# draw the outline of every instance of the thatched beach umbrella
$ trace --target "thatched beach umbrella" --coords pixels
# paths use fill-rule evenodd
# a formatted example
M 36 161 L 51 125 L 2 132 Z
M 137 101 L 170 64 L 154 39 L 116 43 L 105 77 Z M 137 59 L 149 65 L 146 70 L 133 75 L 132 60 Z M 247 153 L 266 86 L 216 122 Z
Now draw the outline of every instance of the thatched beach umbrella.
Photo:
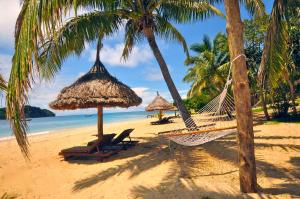
M 157 95 L 153 101 L 146 107 L 146 111 L 150 112 L 153 111 L 159 111 L 159 120 L 163 119 L 162 118 L 162 112 L 168 110 L 170 110 L 174 108 L 174 106 L 162 97 L 160 96 L 158 92 L 157 91 Z
M 131 106 L 137 106 L 141 104 L 142 100 L 141 98 L 137 96 L 135 92 L 126 85 L 119 81 L 114 77 L 110 75 L 100 60 L 100 50 L 102 46 L 101 40 L 99 40 L 97 48 L 96 62 L 95 63 L 88 73 L 79 78 L 76 82 L 69 86 L 62 89 L 56 100 L 49 104 L 50 107 L 57 110 L 69 110 L 91 108 L 98 108 L 98 137 L 100 140 L 103 136 L 103 107 L 118 107 L 127 108 Z

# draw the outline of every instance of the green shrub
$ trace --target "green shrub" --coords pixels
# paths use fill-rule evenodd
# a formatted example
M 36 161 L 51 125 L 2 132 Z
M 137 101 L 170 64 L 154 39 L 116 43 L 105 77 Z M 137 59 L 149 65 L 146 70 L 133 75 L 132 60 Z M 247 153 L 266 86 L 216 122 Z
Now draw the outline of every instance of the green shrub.
M 288 112 L 290 105 L 289 100 L 290 102 L 289 90 L 288 86 L 285 84 L 280 84 L 277 88 L 273 89 L 272 94 L 272 102 L 271 106 L 273 110 L 273 117 L 275 118 L 286 117 L 288 116 Z

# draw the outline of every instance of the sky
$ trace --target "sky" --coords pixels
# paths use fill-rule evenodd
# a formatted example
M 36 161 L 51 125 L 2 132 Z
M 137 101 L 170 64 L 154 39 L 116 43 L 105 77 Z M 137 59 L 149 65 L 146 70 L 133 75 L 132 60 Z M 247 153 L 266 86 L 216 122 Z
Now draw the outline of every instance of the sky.
M 171 102 L 172 100 L 157 63 L 146 41 L 139 43 L 133 50 L 128 60 L 125 62 L 120 59 L 124 44 L 123 39 L 124 33 L 121 29 L 119 33 L 104 39 L 104 46 L 101 52 L 101 60 L 111 74 L 124 83 L 129 86 L 144 100 L 140 106 L 127 109 L 114 108 L 105 110 L 106 112 L 127 111 L 144 110 L 145 106 L 153 100 L 158 90 L 161 96 L 162 96 Z M 92 66 L 95 60 L 95 43 L 89 43 L 80 57 L 75 56 L 71 56 L 63 63 L 61 71 L 57 75 L 51 82 L 41 82 L 37 80 L 29 95 L 29 101 L 30 105 L 50 109 L 48 104 L 55 99 L 62 88 L 69 85 L 88 71 Z M 21 7 L 19 0 L 0 0 L 0 72 L 8 80 L 11 67 L 11 59 L 14 51 L 13 47 L 14 41 L 13 35 L 15 22 Z M 191 85 L 182 81 L 187 71 L 188 67 L 183 64 L 186 57 L 182 48 L 178 43 L 168 41 L 158 38 L 157 42 L 168 66 L 172 77 L 182 98 L 187 98 L 185 97 Z M 185 24 L 174 24 L 185 38 L 188 45 L 201 42 L 204 35 L 208 35 L 212 40 L 218 32 L 226 33 L 226 22 L 224 18 L 218 17 L 211 17 L 211 18 L 201 22 Z M 87 110 L 63 111 L 53 111 L 58 115 L 85 114 L 95 113 L 96 109 L 85 109 Z M 250 16 L 243 6 L 241 6 L 241 14 L 243 19 L 249 18 Z M 269 13 L 274 0 L 264 0 L 267 10 Z M 5 106 L 4 96 L 0 94 L 0 107 Z M 216 5 L 224 13 L 224 8 L 222 4 Z

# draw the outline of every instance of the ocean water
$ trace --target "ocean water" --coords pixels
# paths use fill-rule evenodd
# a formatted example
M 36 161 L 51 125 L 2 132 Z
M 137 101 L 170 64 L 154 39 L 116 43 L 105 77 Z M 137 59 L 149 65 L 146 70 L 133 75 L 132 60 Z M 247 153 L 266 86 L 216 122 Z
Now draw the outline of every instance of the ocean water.
M 91 115 L 83 115 L 61 116 L 41 118 L 32 118 L 32 120 L 27 122 L 29 127 L 29 134 L 45 133 L 50 132 L 54 130 L 70 128 L 89 126 L 97 124 L 97 114 Z M 145 118 L 150 113 L 143 111 L 137 111 L 135 112 L 128 112 L 108 113 L 104 113 L 103 117 L 104 123 L 108 123 L 125 121 Z M 8 137 L 12 135 L 12 131 L 9 124 L 7 120 L 0 120 L 0 138 Z

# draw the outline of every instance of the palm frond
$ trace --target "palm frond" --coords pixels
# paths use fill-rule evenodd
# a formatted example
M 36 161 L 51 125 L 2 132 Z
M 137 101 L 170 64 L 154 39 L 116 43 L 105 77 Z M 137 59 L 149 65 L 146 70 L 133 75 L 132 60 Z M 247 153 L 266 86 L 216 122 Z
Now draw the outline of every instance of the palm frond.
M 172 20 L 176 22 L 177 23 L 184 23 L 194 21 L 202 20 L 215 15 L 224 16 L 221 11 L 212 5 L 204 1 L 179 0 L 166 0 L 168 1 L 163 1 L 158 9 L 159 12 L 162 17 L 168 20 Z
M 90 6 L 104 9 L 106 7 L 111 7 L 115 1 L 109 0 L 58 0 L 37 1 L 35 0 L 24 0 L 22 3 L 22 8 L 17 20 L 15 28 L 15 51 L 12 62 L 12 67 L 7 89 L 6 101 L 7 109 L 7 116 L 11 123 L 12 129 L 14 134 L 23 154 L 29 158 L 28 143 L 26 134 L 27 130 L 27 126 L 23 110 L 24 105 L 27 104 L 27 95 L 33 81 L 34 73 L 39 75 L 40 69 L 40 60 L 38 59 L 39 51 L 39 44 L 43 43 L 44 37 L 52 37 L 56 29 L 62 22 L 64 17 L 73 9 L 77 10 L 79 8 L 90 7 Z
M 282 70 L 285 66 L 285 62 L 287 57 L 287 46 L 288 38 L 287 26 L 285 20 L 285 13 L 288 8 L 288 2 L 285 0 L 275 0 L 273 4 L 271 15 L 270 24 L 267 30 L 266 37 L 265 36 L 264 46 L 261 63 L 259 68 L 258 77 L 261 86 L 263 86 L 268 82 L 275 87 L 278 82 L 278 78 L 282 75 Z
M 265 13 L 265 6 L 262 0 L 240 0 L 241 3 L 244 4 L 247 10 L 251 15 L 260 16 L 264 15 Z
M 99 38 L 100 33 L 106 35 L 112 34 L 118 29 L 121 24 L 121 19 L 116 15 L 110 13 L 112 12 L 103 12 L 95 11 L 75 17 L 70 20 L 55 32 L 52 37 L 48 38 L 44 44 L 41 48 L 39 59 L 41 67 L 40 68 L 41 74 L 43 78 L 49 79 L 53 78 L 58 71 L 59 71 L 63 61 L 72 54 L 76 54 L 78 56 L 81 54 L 85 47 L 85 42 L 91 42 Z
M 179 42 L 182 46 L 187 56 L 188 57 L 189 57 L 189 53 L 188 48 L 186 42 L 184 38 L 181 34 L 172 24 L 162 17 L 158 16 L 156 16 L 156 28 L 157 26 L 156 32 L 160 37 L 171 40 Z
M 141 40 L 142 40 L 143 37 L 139 31 L 138 33 L 138 24 L 136 24 L 134 20 L 128 20 L 125 26 L 125 43 L 124 48 L 122 53 L 122 57 L 125 61 L 129 56 L 135 44 Z

